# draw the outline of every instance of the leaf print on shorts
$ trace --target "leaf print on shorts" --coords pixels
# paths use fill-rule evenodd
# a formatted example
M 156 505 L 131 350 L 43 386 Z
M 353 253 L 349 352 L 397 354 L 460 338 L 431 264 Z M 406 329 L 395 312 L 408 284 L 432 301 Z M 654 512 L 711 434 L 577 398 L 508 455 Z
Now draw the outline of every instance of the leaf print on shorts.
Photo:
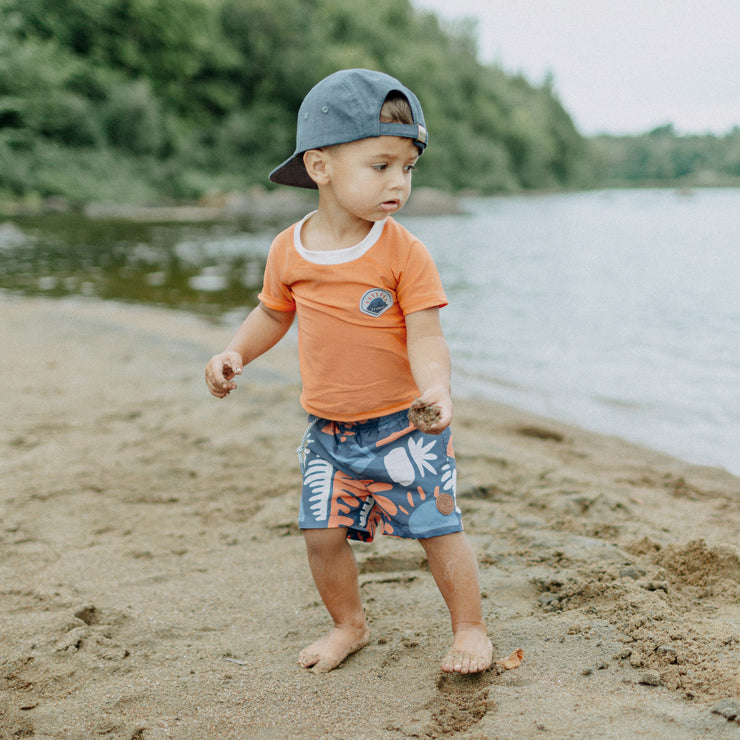
M 426 471 L 436 474 L 436 468 L 430 463 L 439 457 L 430 451 L 436 444 L 436 438 L 425 444 L 425 438 L 420 435 L 418 440 L 411 437 L 408 441 L 408 452 L 402 447 L 393 448 L 384 458 L 385 468 L 390 478 L 395 482 L 404 487 L 410 486 L 414 482 L 416 475 L 414 464 L 423 478 Z
M 329 515 L 332 493 L 333 466 L 328 462 L 320 458 L 312 458 L 307 465 L 307 470 L 304 480 L 305 484 L 311 489 L 312 493 L 309 499 L 312 516 L 316 521 L 326 521 Z
M 373 492 L 372 496 L 374 500 L 374 504 L 369 523 L 373 530 L 380 524 L 382 534 L 394 535 L 394 529 L 392 523 L 392 518 L 397 514 L 398 510 L 397 506 L 388 498 L 379 494 L 378 491 L 389 490 L 393 487 L 388 484 L 373 483 L 370 487 Z
M 329 527 L 351 527 L 355 521 L 348 514 L 354 509 L 358 507 L 365 496 L 361 483 L 352 479 L 340 470 L 336 470 L 334 474 L 329 519 Z
M 457 470 L 452 468 L 449 462 L 442 467 L 442 472 L 441 479 L 444 491 L 450 491 L 455 498 L 456 493 L 456 486 Z
M 396 513 L 396 506 L 378 493 L 392 488 L 391 484 L 366 480 L 356 480 L 337 470 L 334 475 L 328 527 L 351 527 L 356 524 L 361 527 L 365 527 L 373 512 L 380 511 L 382 519 L 386 519 Z M 361 506 L 361 515 L 356 523 L 349 513 Z
M 437 459 L 437 455 L 428 451 L 436 445 L 436 439 L 432 439 L 427 445 L 424 445 L 424 437 L 421 435 L 417 441 L 413 437 L 409 439 L 408 444 L 410 455 L 420 472 L 422 479 L 425 474 L 425 469 L 436 475 L 436 469 L 429 461 Z

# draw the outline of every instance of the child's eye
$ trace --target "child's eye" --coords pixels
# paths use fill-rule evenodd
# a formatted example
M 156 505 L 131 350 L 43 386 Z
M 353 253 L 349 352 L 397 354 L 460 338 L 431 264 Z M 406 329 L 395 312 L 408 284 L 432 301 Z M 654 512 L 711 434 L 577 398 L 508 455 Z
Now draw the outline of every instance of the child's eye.
M 387 169 L 388 165 L 387 163 L 380 163 L 372 165 L 375 170 L 379 172 L 381 172 Z
M 410 173 L 411 172 L 415 171 L 417 168 L 415 164 L 410 164 L 405 166 L 405 171 Z

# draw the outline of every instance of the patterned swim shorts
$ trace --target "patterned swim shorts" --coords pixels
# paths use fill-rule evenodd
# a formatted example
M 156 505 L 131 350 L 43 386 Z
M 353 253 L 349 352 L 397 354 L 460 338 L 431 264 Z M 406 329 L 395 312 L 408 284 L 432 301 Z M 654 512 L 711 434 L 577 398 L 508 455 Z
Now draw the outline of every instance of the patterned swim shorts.
M 456 506 L 456 466 L 449 427 L 440 435 L 425 434 L 409 423 L 407 410 L 386 416 L 359 422 L 338 422 L 309 416 L 309 425 L 298 452 L 303 474 L 303 485 L 299 521 L 300 529 L 347 528 L 347 538 L 369 542 L 373 540 L 377 527 L 384 534 L 407 538 L 428 538 L 463 530 L 460 508 Z

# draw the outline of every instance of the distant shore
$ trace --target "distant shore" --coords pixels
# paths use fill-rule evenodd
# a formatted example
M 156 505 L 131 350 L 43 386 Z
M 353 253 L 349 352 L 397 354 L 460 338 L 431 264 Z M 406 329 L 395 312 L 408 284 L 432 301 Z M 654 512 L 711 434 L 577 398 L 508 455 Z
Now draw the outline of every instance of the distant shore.
M 94 220 L 120 220 L 150 223 L 195 223 L 239 221 L 258 226 L 269 226 L 278 221 L 298 220 L 315 206 L 317 196 L 312 191 L 290 188 L 271 190 L 256 186 L 244 192 L 214 193 L 203 197 L 196 203 L 141 205 L 122 203 L 92 202 L 85 205 L 81 210 L 82 215 Z M 416 189 L 404 209 L 404 214 L 420 216 L 449 215 L 462 212 L 460 198 L 437 189 L 421 187 Z M 65 213 L 75 210 L 65 198 L 49 198 L 29 203 L 20 201 L 0 203 L 0 218 L 10 218 L 14 216 Z
M 148 223 L 199 223 L 239 221 L 256 228 L 272 226 L 277 222 L 287 222 L 299 219 L 315 206 L 314 192 L 285 188 L 270 190 L 257 185 L 243 192 L 213 193 L 204 196 L 196 202 L 142 204 L 102 202 L 90 202 L 81 207 L 75 206 L 64 197 L 58 196 L 30 200 L 0 201 L 0 219 L 10 219 L 21 216 L 35 216 L 78 212 L 92 220 L 117 220 Z M 580 192 L 576 189 L 541 190 L 534 189 L 494 194 L 484 196 L 473 191 L 457 195 L 436 188 L 416 187 L 403 211 L 403 215 L 414 216 L 456 215 L 464 213 L 464 199 L 469 198 L 489 197 L 536 196 L 552 193 Z M 653 190 L 673 190 L 686 195 L 703 188 L 740 188 L 739 179 L 723 181 L 708 180 L 664 182 L 660 181 L 594 187 L 589 190 Z

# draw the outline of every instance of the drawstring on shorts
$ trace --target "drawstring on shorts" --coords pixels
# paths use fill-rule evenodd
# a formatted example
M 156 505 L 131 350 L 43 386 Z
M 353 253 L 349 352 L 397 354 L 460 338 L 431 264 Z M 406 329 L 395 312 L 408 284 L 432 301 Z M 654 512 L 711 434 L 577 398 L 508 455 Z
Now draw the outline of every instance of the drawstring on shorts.
M 305 471 L 305 466 L 306 450 L 312 429 L 318 421 L 316 417 L 307 427 L 300 444 L 296 451 L 298 457 L 299 465 L 302 471 Z

